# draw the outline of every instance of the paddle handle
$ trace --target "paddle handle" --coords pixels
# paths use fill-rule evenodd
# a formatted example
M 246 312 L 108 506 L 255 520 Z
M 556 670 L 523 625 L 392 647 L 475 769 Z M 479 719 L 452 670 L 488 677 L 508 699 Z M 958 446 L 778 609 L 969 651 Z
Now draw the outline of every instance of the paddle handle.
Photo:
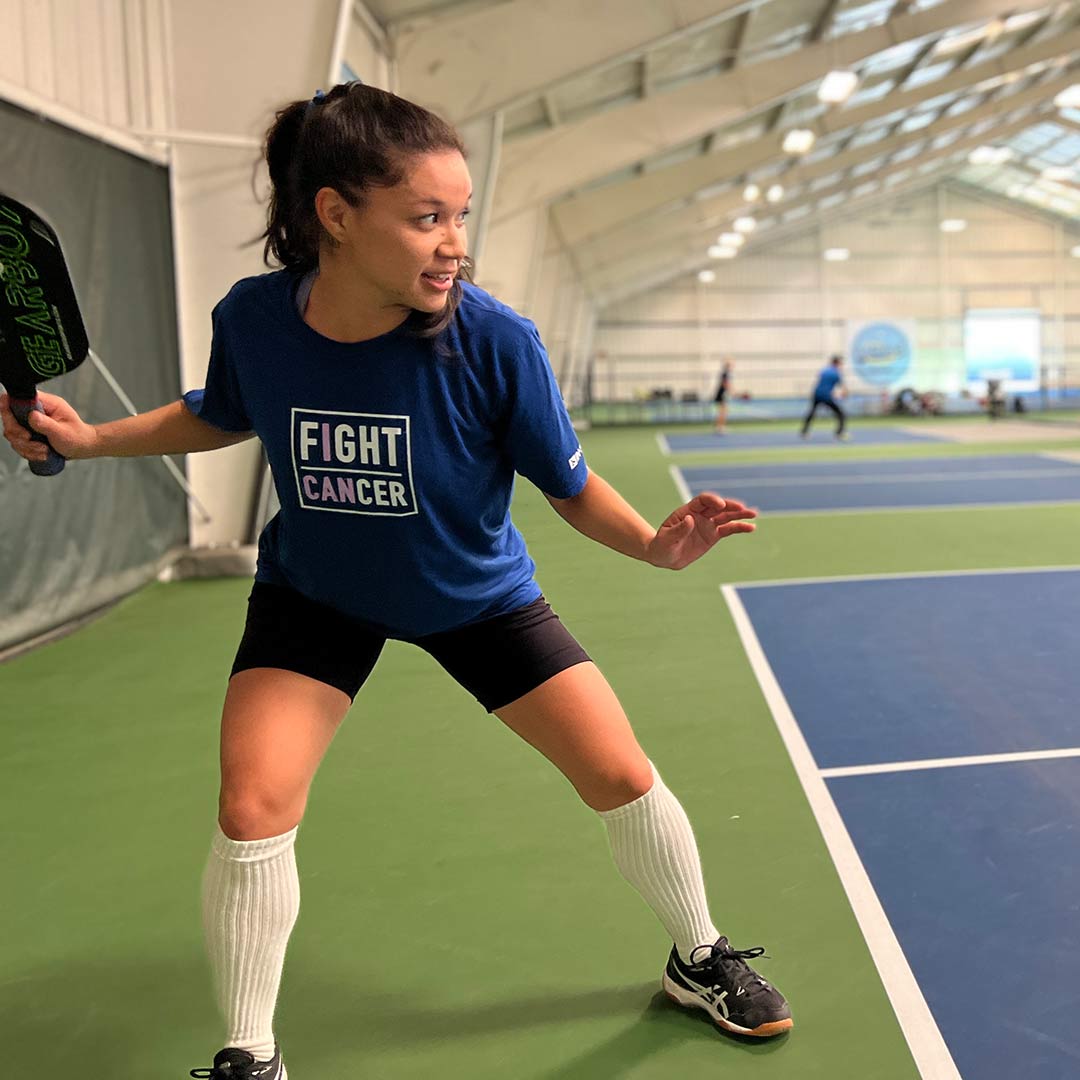
M 37 394 L 31 399 L 20 399 L 10 398 L 10 406 L 15 417 L 22 426 L 31 432 L 31 441 L 43 443 L 48 447 L 48 456 L 45 461 L 29 461 L 32 474 L 39 476 L 55 476 L 64 470 L 66 459 L 53 449 L 44 435 L 33 430 L 28 422 L 30 413 L 34 411 L 46 412 Z

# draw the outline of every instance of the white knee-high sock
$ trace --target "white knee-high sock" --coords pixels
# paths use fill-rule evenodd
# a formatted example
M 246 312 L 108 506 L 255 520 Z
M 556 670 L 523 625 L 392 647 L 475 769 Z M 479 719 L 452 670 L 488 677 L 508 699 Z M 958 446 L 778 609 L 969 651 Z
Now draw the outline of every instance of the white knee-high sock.
M 294 847 L 297 828 L 281 836 L 249 841 L 233 841 L 217 828 L 202 884 L 203 924 L 220 1006 L 228 1028 L 225 1045 L 247 1050 L 259 1061 L 273 1057 L 274 1043 L 272 1023 L 288 939 L 299 913 L 299 887 Z
M 699 945 L 712 945 L 720 935 L 711 920 L 706 899 L 698 850 L 689 820 L 679 802 L 666 787 L 653 766 L 654 785 L 648 793 L 623 806 L 599 813 L 607 828 L 613 856 L 618 869 L 655 912 L 671 937 L 682 959 L 689 964 L 691 952 Z

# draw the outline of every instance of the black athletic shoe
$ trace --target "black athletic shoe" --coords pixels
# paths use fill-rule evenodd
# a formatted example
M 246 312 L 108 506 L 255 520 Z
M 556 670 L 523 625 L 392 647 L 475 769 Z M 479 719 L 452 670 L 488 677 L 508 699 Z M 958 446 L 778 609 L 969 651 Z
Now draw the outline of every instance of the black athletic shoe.
M 674 946 L 661 981 L 669 998 L 681 1006 L 704 1009 L 716 1024 L 729 1031 L 752 1036 L 774 1036 L 793 1027 L 790 1008 L 782 995 L 747 964 L 745 960 L 763 955 L 764 947 L 736 951 L 722 935 L 713 946 L 698 946 L 691 955 L 691 965 L 684 964 Z
M 275 1052 L 272 1060 L 259 1062 L 249 1052 L 236 1048 L 225 1048 L 216 1054 L 212 1068 L 190 1070 L 190 1076 L 207 1080 L 287 1080 L 287 1075 L 283 1061 L 280 1046 L 275 1045 Z

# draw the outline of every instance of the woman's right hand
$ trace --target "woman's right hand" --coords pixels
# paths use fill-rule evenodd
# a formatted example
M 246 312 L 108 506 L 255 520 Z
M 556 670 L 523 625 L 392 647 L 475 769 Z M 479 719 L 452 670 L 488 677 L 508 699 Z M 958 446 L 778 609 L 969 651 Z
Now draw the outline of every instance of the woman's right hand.
M 56 395 L 39 392 L 38 398 L 46 412 L 31 411 L 29 421 L 33 430 L 45 436 L 53 448 L 66 459 L 92 458 L 97 442 L 97 434 L 94 427 L 85 423 L 67 401 Z M 44 461 L 49 453 L 45 443 L 31 441 L 31 434 L 16 419 L 11 410 L 8 395 L 4 394 L 0 396 L 0 413 L 3 435 L 19 455 L 30 461 Z

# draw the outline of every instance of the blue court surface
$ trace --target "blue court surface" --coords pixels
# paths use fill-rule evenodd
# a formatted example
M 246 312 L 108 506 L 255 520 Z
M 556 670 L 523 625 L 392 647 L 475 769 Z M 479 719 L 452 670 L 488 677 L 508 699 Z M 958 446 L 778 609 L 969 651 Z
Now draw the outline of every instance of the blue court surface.
M 799 438 L 798 426 L 774 431 L 741 432 L 731 429 L 724 435 L 709 433 L 689 434 L 665 433 L 660 436 L 661 443 L 667 453 L 695 451 L 760 449 L 765 448 L 795 448 L 807 445 L 837 445 L 834 424 L 820 424 L 812 429 L 806 440 Z M 850 430 L 850 446 L 910 443 L 939 443 L 947 441 L 930 435 L 915 434 L 896 428 L 874 426 Z
M 798 769 L 860 920 L 873 927 L 873 907 L 859 891 L 860 869 L 841 856 L 852 845 L 902 952 L 900 964 L 889 962 L 887 938 L 867 936 L 901 1022 L 911 1002 L 904 989 L 912 976 L 956 1068 L 922 1073 L 974 1080 L 1063 1080 L 1080 1076 L 1080 1030 L 1073 1019 L 1080 1008 L 1080 613 L 1080 568 L 1042 571 L 838 580 L 735 587 L 728 596 L 747 650 Z M 917 1061 L 941 1041 L 913 1025 L 908 1036 Z M 844 828 L 828 826 L 830 797 Z M 823 813 L 813 791 L 825 789 Z
M 1031 454 L 1025 455 L 812 462 L 672 468 L 675 481 L 687 498 L 705 491 L 718 491 L 768 512 L 810 512 L 1033 503 L 1060 503 L 1080 500 L 1080 461 L 1072 462 Z

